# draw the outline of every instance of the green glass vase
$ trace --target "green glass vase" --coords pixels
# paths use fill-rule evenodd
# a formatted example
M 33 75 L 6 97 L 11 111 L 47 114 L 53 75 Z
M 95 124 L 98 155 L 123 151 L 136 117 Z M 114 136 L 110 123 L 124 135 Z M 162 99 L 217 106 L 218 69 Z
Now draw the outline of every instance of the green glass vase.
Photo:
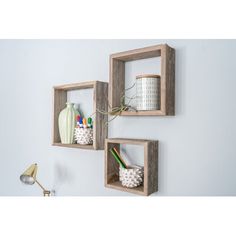
M 76 126 L 76 116 L 80 114 L 79 113 L 74 107 L 74 104 L 69 102 L 66 103 L 66 108 L 65 108 L 60 112 L 58 120 L 59 130 L 61 141 L 62 144 L 73 144 L 74 142 L 74 130 Z

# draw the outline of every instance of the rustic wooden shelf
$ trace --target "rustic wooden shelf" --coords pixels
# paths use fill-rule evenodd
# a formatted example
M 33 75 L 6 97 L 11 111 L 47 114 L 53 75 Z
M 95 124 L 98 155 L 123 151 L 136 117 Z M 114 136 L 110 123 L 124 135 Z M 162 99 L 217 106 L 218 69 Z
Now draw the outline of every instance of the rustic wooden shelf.
M 108 92 L 108 83 L 99 81 L 90 81 L 88 82 L 77 83 L 58 86 L 53 87 L 53 108 L 54 112 L 53 113 L 53 141 L 52 145 L 57 146 L 63 147 L 78 148 L 96 150 L 103 150 L 104 148 L 105 139 L 107 136 L 107 125 L 105 124 L 108 118 L 107 116 L 97 112 L 97 109 L 107 111 L 108 104 L 107 100 Z M 96 114 L 93 123 L 93 145 L 68 144 L 62 144 L 60 139 L 58 123 L 58 117 L 61 110 L 65 108 L 67 100 L 67 92 L 73 90 L 88 89 L 93 88 L 93 112 L 96 112 Z
M 71 148 L 75 148 L 88 149 L 93 150 L 94 149 L 93 145 L 88 145 L 74 144 L 67 144 L 57 143 L 53 143 L 53 146 L 67 147 Z
M 114 138 L 110 139 L 106 139 L 105 144 L 105 187 L 112 188 L 118 190 L 136 194 L 147 196 L 157 191 L 158 191 L 158 141 L 151 140 L 133 139 L 129 139 Z M 144 178 L 143 185 L 135 188 L 127 188 L 122 186 L 119 180 L 119 165 L 114 159 L 112 155 L 109 150 L 114 147 L 119 151 L 121 144 L 140 145 L 144 146 Z
M 161 84 L 160 93 L 161 91 L 160 100 L 160 110 L 148 111 L 123 111 L 118 115 L 129 116 L 158 116 L 175 115 L 175 50 L 166 44 L 161 44 L 163 45 L 159 45 L 138 49 L 117 53 L 110 55 L 110 68 L 109 91 L 109 102 L 111 107 L 110 109 L 120 106 L 120 98 L 124 95 L 125 91 L 125 62 L 130 61 L 156 57 L 161 57 Z

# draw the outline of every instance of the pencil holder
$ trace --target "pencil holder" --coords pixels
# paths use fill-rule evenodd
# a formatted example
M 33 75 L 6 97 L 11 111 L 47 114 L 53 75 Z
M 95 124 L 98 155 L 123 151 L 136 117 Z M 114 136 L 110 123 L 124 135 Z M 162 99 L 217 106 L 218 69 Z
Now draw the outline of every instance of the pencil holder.
M 74 134 L 76 143 L 84 145 L 88 145 L 93 143 L 93 129 L 91 128 L 83 128 L 77 127 L 75 128 L 75 132 Z
M 121 182 L 122 186 L 129 187 L 127 188 L 132 188 L 137 187 L 142 184 L 143 180 L 143 176 L 144 170 L 143 172 L 143 167 L 135 166 L 130 166 L 126 168 L 127 169 L 120 167 L 119 170 L 119 178 Z

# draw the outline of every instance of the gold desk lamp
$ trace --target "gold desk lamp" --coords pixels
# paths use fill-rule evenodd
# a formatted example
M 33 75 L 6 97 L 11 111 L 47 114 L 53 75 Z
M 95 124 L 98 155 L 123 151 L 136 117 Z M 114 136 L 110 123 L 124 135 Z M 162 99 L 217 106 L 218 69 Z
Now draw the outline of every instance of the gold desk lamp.
M 37 180 L 36 178 L 37 170 L 37 164 L 35 163 L 36 164 L 32 164 L 20 177 L 20 179 L 23 183 L 28 185 L 32 185 L 36 182 L 43 191 L 44 196 L 50 196 L 51 194 L 51 192 L 50 191 L 45 189 Z

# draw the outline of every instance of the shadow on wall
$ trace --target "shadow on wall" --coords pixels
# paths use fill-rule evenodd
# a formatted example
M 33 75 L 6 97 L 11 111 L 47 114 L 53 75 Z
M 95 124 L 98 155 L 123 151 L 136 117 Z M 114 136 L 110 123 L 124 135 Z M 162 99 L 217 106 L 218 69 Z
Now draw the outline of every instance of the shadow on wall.
M 67 184 L 73 182 L 74 177 L 72 173 L 72 172 L 69 171 L 65 164 L 56 163 L 54 169 L 54 178 L 52 186 L 54 191 L 56 192 L 56 196 L 58 191 L 59 193 L 60 188 L 65 184 Z
M 185 113 L 185 109 L 186 93 L 186 81 L 183 81 L 187 78 L 187 74 L 186 67 L 187 69 L 186 62 L 187 64 L 186 53 L 186 48 L 184 47 L 180 48 L 175 48 L 175 93 L 175 116 L 181 115 L 181 114 Z

